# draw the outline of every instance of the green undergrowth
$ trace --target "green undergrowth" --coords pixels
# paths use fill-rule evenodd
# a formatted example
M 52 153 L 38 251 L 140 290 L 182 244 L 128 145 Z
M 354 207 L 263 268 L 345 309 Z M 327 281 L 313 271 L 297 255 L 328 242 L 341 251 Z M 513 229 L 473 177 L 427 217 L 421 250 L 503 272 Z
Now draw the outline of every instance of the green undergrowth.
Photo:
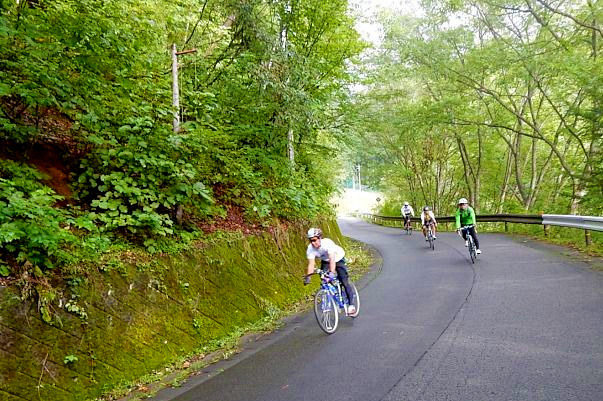
M 522 225 L 508 223 L 508 233 L 512 234 L 527 235 L 531 238 L 546 242 L 571 248 L 591 256 L 603 256 L 603 232 L 590 231 L 590 237 L 591 241 L 590 245 L 586 245 L 585 231 L 581 229 L 563 227 L 549 226 L 546 234 L 543 225 Z M 491 231 L 504 232 L 504 224 L 498 223 L 492 224 L 485 224 L 486 228 L 484 231 Z M 491 227 L 495 225 L 499 227 Z
M 271 304 L 265 305 L 267 315 L 242 327 L 235 327 L 232 331 L 221 337 L 215 339 L 185 355 L 180 356 L 163 367 L 132 381 L 125 381 L 109 392 L 95 401 L 136 401 L 152 397 L 160 390 L 166 387 L 178 387 L 186 380 L 208 366 L 221 360 L 227 359 L 233 355 L 242 351 L 247 337 L 251 341 L 257 336 L 271 332 L 283 325 L 285 317 L 305 311 L 310 307 L 318 283 L 315 279 L 312 285 L 306 288 L 304 297 L 293 301 L 281 308 Z M 369 270 L 374 261 L 372 255 L 365 245 L 350 238 L 344 237 L 341 241 L 346 253 L 351 280 L 357 280 Z M 305 269 L 301 268 L 299 273 L 301 278 Z

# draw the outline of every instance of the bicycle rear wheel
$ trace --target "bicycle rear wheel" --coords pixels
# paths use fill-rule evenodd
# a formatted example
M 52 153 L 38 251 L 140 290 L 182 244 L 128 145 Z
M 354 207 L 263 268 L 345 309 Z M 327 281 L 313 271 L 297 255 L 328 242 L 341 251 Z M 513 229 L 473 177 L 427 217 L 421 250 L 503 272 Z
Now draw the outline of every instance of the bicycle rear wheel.
M 319 326 L 325 333 L 330 334 L 334 333 L 337 328 L 339 315 L 338 308 L 333 298 L 326 289 L 319 289 L 315 295 L 314 304 L 314 311 L 317 322 Z
M 348 315 L 353 318 L 354 318 L 358 317 L 360 309 L 360 300 L 358 291 L 355 285 L 351 282 L 349 284 L 354 294 L 354 301 L 355 299 L 354 305 L 356 309 L 356 313 L 353 315 Z M 348 300 L 346 295 L 346 300 L 349 305 L 349 298 Z

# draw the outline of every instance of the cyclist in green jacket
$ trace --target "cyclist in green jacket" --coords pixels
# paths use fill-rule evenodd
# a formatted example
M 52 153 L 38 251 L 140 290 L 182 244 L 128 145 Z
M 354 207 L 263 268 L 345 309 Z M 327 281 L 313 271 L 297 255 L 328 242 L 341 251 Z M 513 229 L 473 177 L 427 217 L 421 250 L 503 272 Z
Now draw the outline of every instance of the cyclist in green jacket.
M 466 198 L 461 198 L 458 202 L 458 207 L 455 213 L 456 228 L 458 233 L 462 236 L 465 241 L 465 246 L 468 246 L 467 233 L 472 236 L 475 244 L 476 250 L 476 254 L 481 254 L 481 250 L 479 248 L 479 242 L 477 236 L 475 227 L 476 223 L 476 219 L 474 209 L 470 207 Z M 465 230 L 461 230 L 461 228 L 466 226 L 472 226 Z

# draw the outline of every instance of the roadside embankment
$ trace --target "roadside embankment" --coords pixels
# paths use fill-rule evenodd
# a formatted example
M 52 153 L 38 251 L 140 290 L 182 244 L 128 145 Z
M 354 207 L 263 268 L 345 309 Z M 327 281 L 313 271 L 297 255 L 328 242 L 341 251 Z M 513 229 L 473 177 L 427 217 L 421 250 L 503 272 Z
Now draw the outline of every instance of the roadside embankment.
M 286 228 L 277 226 L 271 233 L 252 236 L 230 233 L 217 236 L 182 254 L 161 257 L 151 267 L 127 261 L 117 268 L 91 271 L 83 278 L 71 278 L 55 285 L 56 296 L 50 297 L 43 310 L 50 314 L 44 321 L 39 304 L 22 300 L 19 293 L 11 288 L 0 288 L 0 401 L 33 400 L 85 400 L 93 398 L 116 386 L 138 378 L 183 356 L 194 352 L 214 340 L 261 319 L 302 299 L 312 289 L 303 287 L 301 277 L 304 271 L 306 242 L 302 225 L 290 225 Z M 321 223 L 327 236 L 341 241 L 341 234 L 335 221 Z

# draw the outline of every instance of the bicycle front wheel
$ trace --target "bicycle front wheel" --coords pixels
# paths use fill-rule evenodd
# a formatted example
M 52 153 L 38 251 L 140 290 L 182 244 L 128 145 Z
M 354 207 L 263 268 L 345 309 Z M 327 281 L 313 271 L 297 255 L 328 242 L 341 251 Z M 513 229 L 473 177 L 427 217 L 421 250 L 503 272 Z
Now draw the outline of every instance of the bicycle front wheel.
M 336 330 L 338 325 L 339 313 L 335 301 L 326 289 L 321 289 L 315 294 L 314 305 L 314 311 L 317 322 L 320 327 L 325 333 L 330 334 L 334 333 Z
M 470 256 L 472 263 L 475 263 L 476 255 L 475 251 L 475 247 L 472 239 L 470 239 L 469 242 L 469 250 Z

